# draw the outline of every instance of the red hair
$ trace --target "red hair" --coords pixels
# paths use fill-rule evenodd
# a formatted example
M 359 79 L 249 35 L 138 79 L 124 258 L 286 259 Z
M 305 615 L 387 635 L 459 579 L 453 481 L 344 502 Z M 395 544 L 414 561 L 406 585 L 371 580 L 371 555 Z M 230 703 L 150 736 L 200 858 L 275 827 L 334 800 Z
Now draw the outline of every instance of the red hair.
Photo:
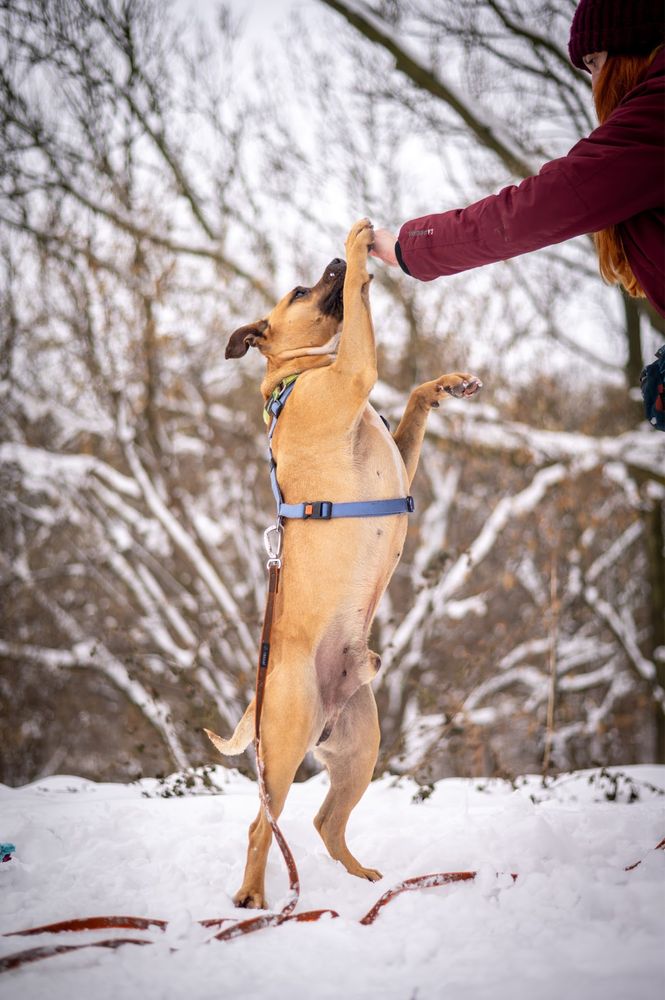
M 600 125 L 606 120 L 623 98 L 643 80 L 652 61 L 662 46 L 658 47 L 648 55 L 608 55 L 605 63 L 601 69 L 593 91 L 593 97 Z M 621 284 L 631 297 L 645 297 L 645 293 L 634 274 L 626 256 L 621 237 L 617 225 L 613 225 L 593 235 L 599 259 L 599 267 L 601 275 L 608 284 Z

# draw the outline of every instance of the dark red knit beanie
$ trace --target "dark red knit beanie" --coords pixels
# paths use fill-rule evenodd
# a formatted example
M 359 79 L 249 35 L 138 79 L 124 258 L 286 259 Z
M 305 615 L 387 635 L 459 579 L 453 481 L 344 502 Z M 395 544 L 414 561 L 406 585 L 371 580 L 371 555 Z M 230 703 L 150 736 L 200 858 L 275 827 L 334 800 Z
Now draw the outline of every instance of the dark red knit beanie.
M 572 64 L 584 70 L 583 56 L 596 52 L 606 51 L 610 54 L 643 54 L 649 52 L 665 40 L 665 3 L 661 0 L 581 0 L 575 12 L 571 27 L 569 43 L 569 53 Z

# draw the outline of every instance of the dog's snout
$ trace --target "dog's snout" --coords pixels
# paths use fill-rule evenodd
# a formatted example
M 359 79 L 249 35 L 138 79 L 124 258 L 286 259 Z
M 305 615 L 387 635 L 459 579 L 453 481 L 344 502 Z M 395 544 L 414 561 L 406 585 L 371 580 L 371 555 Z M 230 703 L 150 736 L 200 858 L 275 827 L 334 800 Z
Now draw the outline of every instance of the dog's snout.
M 326 267 L 321 279 L 322 297 L 319 302 L 322 314 L 332 316 L 341 321 L 343 313 L 343 290 L 347 264 L 342 258 L 334 258 Z
M 346 261 L 340 258 L 334 258 L 328 265 L 325 270 L 325 276 L 329 278 L 338 278 L 346 269 Z

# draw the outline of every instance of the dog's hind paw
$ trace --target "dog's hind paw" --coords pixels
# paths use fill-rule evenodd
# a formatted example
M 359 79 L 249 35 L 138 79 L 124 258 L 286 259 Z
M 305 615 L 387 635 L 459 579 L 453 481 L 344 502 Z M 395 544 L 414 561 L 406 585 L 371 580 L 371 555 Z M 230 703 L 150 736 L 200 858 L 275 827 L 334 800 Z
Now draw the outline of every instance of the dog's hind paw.
M 234 905 L 239 908 L 252 909 L 267 909 L 267 905 L 262 893 L 257 891 L 248 891 L 241 889 L 234 897 Z
M 378 881 L 384 877 L 380 871 L 362 866 L 354 858 L 351 864 L 345 863 L 346 870 L 351 874 L 361 878 L 364 878 L 372 882 Z
M 363 877 L 372 882 L 374 882 L 382 879 L 384 877 L 380 871 L 373 869 L 366 868 L 362 870 L 362 877 Z

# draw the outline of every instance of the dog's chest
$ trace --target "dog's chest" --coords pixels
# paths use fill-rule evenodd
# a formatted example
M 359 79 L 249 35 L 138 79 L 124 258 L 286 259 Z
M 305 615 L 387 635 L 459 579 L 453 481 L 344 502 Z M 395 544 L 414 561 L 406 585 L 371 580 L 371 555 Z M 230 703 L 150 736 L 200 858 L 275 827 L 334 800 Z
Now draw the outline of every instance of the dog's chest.
M 345 425 L 321 415 L 304 427 L 302 423 L 289 420 L 285 413 L 281 418 L 273 443 L 273 452 L 276 460 L 278 481 L 287 502 L 297 502 L 314 497 L 315 492 L 323 490 L 322 498 L 333 500 L 380 499 L 403 496 L 408 492 L 408 481 L 403 461 L 390 433 L 376 411 L 368 404 L 357 418 Z

